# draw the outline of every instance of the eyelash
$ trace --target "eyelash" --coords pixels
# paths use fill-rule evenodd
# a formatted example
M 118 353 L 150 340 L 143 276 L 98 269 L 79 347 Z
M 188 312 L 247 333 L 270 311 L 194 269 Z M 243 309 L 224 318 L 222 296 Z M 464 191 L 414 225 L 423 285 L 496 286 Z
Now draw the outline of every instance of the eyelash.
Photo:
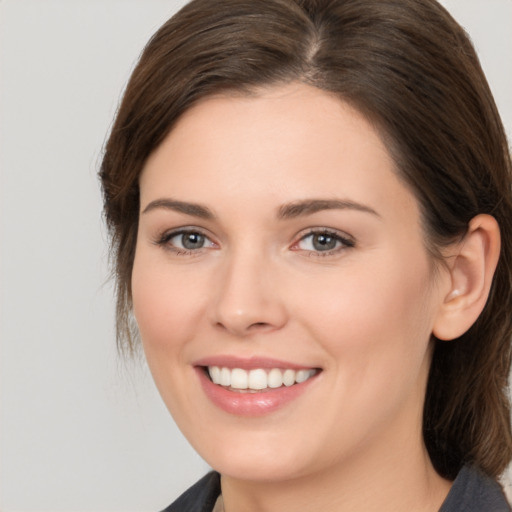
M 335 255 L 342 251 L 355 247 L 355 243 L 354 239 L 346 235 L 336 231 L 323 228 L 316 229 L 312 229 L 301 236 L 299 240 L 292 245 L 292 250 L 301 250 L 298 246 L 300 243 L 311 237 L 323 235 L 334 240 L 339 246 L 325 251 L 315 250 L 305 250 L 308 254 L 308 256 L 317 257 L 326 257 Z
M 210 247 L 201 247 L 195 249 L 189 249 L 177 247 L 169 242 L 174 238 L 186 235 L 198 235 L 211 243 L 211 246 L 216 245 L 209 237 L 200 230 L 195 228 L 183 228 L 173 231 L 165 232 L 155 241 L 156 245 L 164 247 L 164 248 L 173 252 L 179 256 L 186 256 L 197 255 L 202 249 L 206 249 Z
M 291 250 L 298 251 L 305 251 L 309 256 L 318 257 L 328 257 L 355 246 L 355 241 L 350 237 L 342 234 L 336 231 L 323 228 L 319 228 L 310 230 L 304 234 L 291 246 Z M 156 245 L 161 246 L 173 252 L 179 256 L 183 256 L 198 255 L 202 250 L 217 246 L 208 236 L 198 229 L 187 228 L 183 228 L 178 230 L 163 233 L 155 242 Z M 338 246 L 325 251 L 317 250 L 300 249 L 299 244 L 311 237 L 322 235 L 333 240 Z M 189 249 L 177 247 L 169 242 L 174 238 L 185 235 L 198 235 L 211 244 L 209 247 L 202 246 L 195 249 Z

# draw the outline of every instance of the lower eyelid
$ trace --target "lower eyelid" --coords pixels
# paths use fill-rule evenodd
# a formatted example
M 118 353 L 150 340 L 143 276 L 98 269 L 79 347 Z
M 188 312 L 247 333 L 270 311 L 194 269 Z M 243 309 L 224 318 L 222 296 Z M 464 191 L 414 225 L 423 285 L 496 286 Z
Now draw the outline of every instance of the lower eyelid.
M 179 247 L 175 245 L 170 243 L 173 238 L 181 236 L 188 234 L 196 234 L 200 235 L 204 238 L 205 242 L 205 246 L 195 250 L 212 247 L 216 245 L 214 241 L 205 233 L 198 229 L 178 229 L 164 232 L 156 237 L 153 241 L 156 245 L 166 246 L 167 245 L 176 249 L 180 251 L 188 251 L 189 249 Z
M 344 236 L 338 233 L 327 230 L 318 230 L 316 231 L 311 231 L 305 234 L 298 239 L 293 245 L 293 247 L 297 247 L 300 243 L 309 237 L 312 237 L 316 235 L 325 235 L 334 238 L 339 246 L 329 250 L 321 251 L 313 249 L 301 249 L 303 250 L 324 255 L 339 251 L 343 249 L 354 247 L 355 243 L 354 240 L 347 236 Z
M 292 246 L 291 249 L 297 251 L 301 251 L 308 254 L 308 256 L 327 256 L 334 255 L 355 246 L 355 241 L 350 237 L 333 231 L 320 229 L 303 234 Z M 199 229 L 189 228 L 182 228 L 164 232 L 153 239 L 153 243 L 168 249 L 181 256 L 196 254 L 204 250 L 218 247 L 218 244 L 212 240 L 210 236 Z M 323 250 L 300 248 L 299 245 L 303 240 L 316 235 L 326 235 L 335 239 L 337 246 L 331 249 Z M 170 243 L 172 239 L 181 235 L 191 234 L 195 233 L 204 237 L 205 242 L 203 247 L 193 249 L 189 249 Z

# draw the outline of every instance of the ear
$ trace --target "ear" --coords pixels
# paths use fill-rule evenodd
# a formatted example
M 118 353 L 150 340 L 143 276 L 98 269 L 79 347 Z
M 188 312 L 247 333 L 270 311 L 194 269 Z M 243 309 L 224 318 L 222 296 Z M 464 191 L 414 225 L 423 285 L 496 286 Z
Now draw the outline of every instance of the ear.
M 499 226 L 493 216 L 482 214 L 473 218 L 469 224 L 468 231 L 463 240 L 452 248 L 447 259 L 448 268 L 449 288 L 438 311 L 434 322 L 433 333 L 438 339 L 445 340 L 455 339 L 465 333 L 474 323 L 484 308 L 490 291 L 493 277 L 498 261 L 501 247 Z

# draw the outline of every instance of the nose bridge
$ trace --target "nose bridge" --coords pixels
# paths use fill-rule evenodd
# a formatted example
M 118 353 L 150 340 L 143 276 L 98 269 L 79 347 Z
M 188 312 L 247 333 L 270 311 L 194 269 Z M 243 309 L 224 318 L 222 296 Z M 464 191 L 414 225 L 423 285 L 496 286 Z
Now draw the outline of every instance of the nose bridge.
M 286 321 L 285 306 L 280 295 L 277 276 L 278 271 L 269 252 L 248 237 L 230 250 L 222 263 L 222 267 L 217 276 L 213 315 L 215 324 L 238 336 L 244 336 L 257 331 L 279 329 Z

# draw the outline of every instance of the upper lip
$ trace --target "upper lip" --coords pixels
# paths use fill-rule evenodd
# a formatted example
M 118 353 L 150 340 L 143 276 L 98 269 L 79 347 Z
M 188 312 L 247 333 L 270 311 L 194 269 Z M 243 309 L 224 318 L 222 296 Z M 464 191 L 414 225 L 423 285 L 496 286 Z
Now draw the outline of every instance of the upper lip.
M 258 356 L 254 356 L 249 358 L 245 358 L 229 355 L 217 355 L 199 359 L 192 364 L 195 366 L 200 366 L 204 367 L 213 366 L 232 368 L 238 368 L 247 370 L 258 369 L 270 369 L 275 368 L 299 370 L 317 368 L 314 366 L 295 363 L 278 359 Z

